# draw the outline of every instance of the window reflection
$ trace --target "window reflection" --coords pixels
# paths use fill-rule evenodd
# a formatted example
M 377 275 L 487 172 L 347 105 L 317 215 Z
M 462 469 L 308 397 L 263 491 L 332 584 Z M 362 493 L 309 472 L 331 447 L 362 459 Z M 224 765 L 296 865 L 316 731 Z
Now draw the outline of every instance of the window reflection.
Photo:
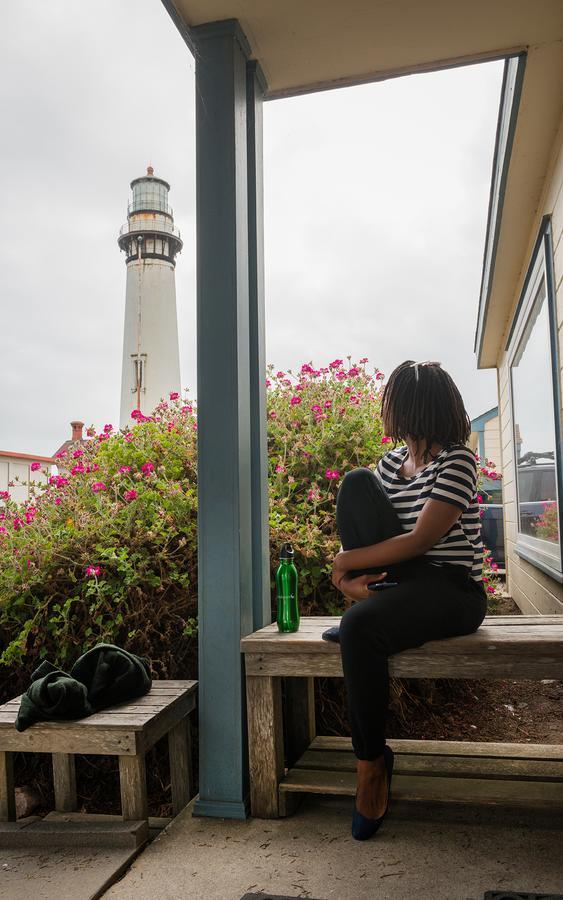
M 527 323 L 512 364 L 512 389 L 514 412 L 514 432 L 517 470 L 519 533 L 554 543 L 559 544 L 558 504 L 556 480 L 556 454 L 554 413 L 549 322 L 545 283 L 542 278 Z

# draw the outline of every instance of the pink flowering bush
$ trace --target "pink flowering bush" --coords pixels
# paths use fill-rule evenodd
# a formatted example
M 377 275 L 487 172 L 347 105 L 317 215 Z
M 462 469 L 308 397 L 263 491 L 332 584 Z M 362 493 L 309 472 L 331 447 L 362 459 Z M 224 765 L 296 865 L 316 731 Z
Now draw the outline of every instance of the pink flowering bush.
M 196 629 L 197 589 L 197 559 L 196 416 L 193 404 L 182 406 L 177 400 L 161 403 L 152 416 L 131 420 L 131 428 L 119 432 L 107 424 L 100 434 L 89 428 L 90 437 L 81 445 L 74 445 L 57 461 L 59 473 L 50 477 L 46 486 L 32 485 L 30 501 L 16 505 L 7 493 L 0 516 L 0 694 L 5 697 L 26 684 L 32 670 L 44 655 L 64 666 L 98 641 L 114 642 L 151 658 L 156 674 L 172 676 L 195 670 L 194 636 Z
M 13 503 L 9 490 L 0 495 L 0 695 L 5 698 L 26 685 L 34 668 L 44 655 L 64 666 L 98 641 L 114 642 L 151 659 L 154 672 L 161 677 L 196 677 L 197 585 L 197 421 L 195 404 L 173 392 L 149 417 L 134 409 L 130 427 L 119 431 L 107 423 L 99 434 L 91 427 L 85 443 L 72 445 L 58 461 L 59 470 L 44 487 L 32 484 L 30 500 L 24 504 Z M 302 614 L 340 614 L 344 605 L 330 584 L 331 561 L 340 546 L 335 527 L 335 499 L 343 474 L 357 466 L 374 466 L 390 446 L 381 424 L 380 403 L 383 374 L 377 369 L 368 370 L 366 358 L 357 363 L 339 359 L 320 369 L 306 362 L 297 373 L 269 368 L 267 387 L 271 552 L 273 574 L 281 542 L 290 540 L 296 548 Z M 487 586 L 494 595 L 498 586 L 489 564 Z

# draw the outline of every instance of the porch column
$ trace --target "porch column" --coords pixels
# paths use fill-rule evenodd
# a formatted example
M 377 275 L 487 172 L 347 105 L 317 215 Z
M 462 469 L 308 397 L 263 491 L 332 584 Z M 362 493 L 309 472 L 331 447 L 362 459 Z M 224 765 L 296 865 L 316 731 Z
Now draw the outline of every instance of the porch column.
M 247 815 L 248 775 L 240 637 L 253 631 L 253 504 L 251 416 L 261 401 L 251 389 L 251 375 L 255 382 L 264 359 L 257 359 L 257 334 L 261 329 L 250 309 L 247 123 L 247 63 L 250 51 L 244 35 L 235 19 L 198 26 L 191 30 L 196 60 L 197 202 L 198 490 L 199 675 L 200 787 L 194 815 L 243 818 Z M 254 304 L 262 302 L 257 275 L 253 277 Z M 255 193 L 255 164 L 250 165 L 250 185 Z M 252 348 L 250 342 L 251 327 L 254 332 Z
M 247 62 L 247 142 L 248 188 L 249 274 L 249 307 L 251 444 L 252 534 L 253 596 L 253 631 L 271 623 L 268 477 L 266 386 L 264 267 L 263 174 L 263 120 L 262 109 L 266 83 L 259 65 L 254 59 Z

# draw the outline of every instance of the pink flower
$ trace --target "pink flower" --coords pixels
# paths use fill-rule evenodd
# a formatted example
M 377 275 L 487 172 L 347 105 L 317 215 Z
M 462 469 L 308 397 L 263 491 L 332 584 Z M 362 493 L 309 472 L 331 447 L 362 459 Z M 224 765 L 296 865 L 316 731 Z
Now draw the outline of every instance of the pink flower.
M 277 414 L 276 412 L 272 410 L 269 414 L 270 418 L 274 420 L 277 419 Z
M 106 484 L 103 482 L 94 482 L 92 485 L 92 491 L 95 493 L 102 492 L 106 491 Z
M 132 467 L 128 465 L 124 465 L 120 467 L 119 471 L 121 474 L 125 474 L 131 472 Z
M 343 365 L 343 360 L 339 359 L 335 360 L 329 364 L 329 368 L 331 369 L 338 368 Z
M 305 374 L 312 373 L 314 372 L 313 368 L 310 364 L 306 363 L 302 365 L 300 370 L 301 374 Z
M 181 408 L 181 412 L 186 413 L 190 413 L 190 415 L 193 411 L 193 407 L 190 405 L 186 405 L 182 407 Z
M 134 419 L 140 419 L 144 416 L 143 415 L 140 409 L 134 409 L 131 413 L 131 418 Z
M 276 373 L 276 377 L 278 378 L 282 378 L 283 379 L 285 377 L 285 373 L 281 371 L 279 371 Z
M 347 377 L 345 370 L 341 370 L 336 373 L 335 377 L 339 380 L 341 381 Z
M 322 407 L 321 407 L 318 405 L 314 405 L 310 408 L 313 412 L 322 413 Z
M 74 459 L 82 457 L 84 455 L 84 451 L 79 448 L 74 451 L 72 455 Z
M 266 386 L 268 389 L 271 385 L 271 381 L 270 379 L 266 379 Z
M 19 518 L 15 518 L 13 522 L 13 526 L 14 530 L 20 530 L 23 526 L 23 521 Z
M 478 503 L 482 503 L 483 502 L 483 498 L 481 494 L 478 494 L 476 498 Z
M 378 371 L 376 375 L 376 379 L 379 380 L 383 380 L 385 376 L 383 375 L 385 374 L 379 371 Z
M 60 459 L 65 457 L 66 455 L 66 451 L 60 451 L 62 452 L 58 452 L 55 456 L 56 459 Z
M 278 473 L 284 473 L 286 470 L 284 466 L 278 463 L 275 468 L 275 472 Z
M 316 488 L 311 488 L 308 493 L 307 497 L 309 501 L 317 502 L 320 499 L 321 495 L 318 489 Z
M 0 491 L 0 499 L 7 500 L 9 500 L 10 496 L 9 492 L 7 491 Z
M 391 442 L 393 442 L 392 441 L 391 437 L 384 435 L 381 439 L 381 443 L 385 444 Z
M 335 480 L 339 478 L 340 474 L 338 470 L 333 470 L 327 469 L 325 473 L 325 477 L 329 480 Z
M 95 566 L 89 565 L 85 570 L 85 574 L 88 576 L 92 576 L 96 577 L 100 575 L 101 570 L 100 566 Z
M 128 443 L 131 442 L 134 438 L 134 436 L 132 432 L 126 432 L 128 433 L 124 434 L 124 441 Z
M 298 396 L 293 396 L 290 401 L 290 405 L 294 406 L 302 403 L 302 398 Z
M 369 361 L 367 357 L 365 357 L 360 359 L 360 364 L 364 364 L 368 362 Z
M 81 463 L 77 463 L 71 470 L 71 474 L 74 476 L 81 474 L 85 472 L 85 468 L 83 464 Z
M 41 464 L 38 462 L 33 462 L 30 467 L 31 471 L 35 472 L 36 471 L 37 471 L 41 468 Z
M 138 495 L 136 490 L 129 490 L 125 492 L 124 497 L 127 502 L 130 502 L 136 499 Z
M 488 586 L 486 589 L 487 592 L 490 593 L 495 593 L 495 588 L 491 586 Z
M 7 529 L 3 526 L 0 526 L 0 534 L 5 534 L 7 533 Z
M 328 400 L 326 400 L 323 405 L 325 409 L 330 409 L 332 406 L 332 401 Z
M 153 472 L 155 467 L 153 463 L 151 462 L 145 462 L 141 467 L 141 471 L 145 474 L 149 474 Z
M 178 391 L 173 391 L 169 393 L 169 400 L 172 401 L 178 400 L 180 395 Z
M 55 505 L 61 505 L 62 501 L 63 500 L 59 497 L 56 497 L 54 501 Z
M 353 367 L 348 370 L 348 375 L 351 376 L 356 376 L 360 374 L 360 371 L 355 367 Z

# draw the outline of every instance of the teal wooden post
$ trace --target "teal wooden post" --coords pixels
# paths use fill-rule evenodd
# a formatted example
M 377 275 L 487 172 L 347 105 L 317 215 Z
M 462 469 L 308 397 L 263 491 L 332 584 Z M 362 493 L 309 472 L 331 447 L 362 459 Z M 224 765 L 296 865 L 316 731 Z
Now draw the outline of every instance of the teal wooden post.
M 263 190 L 263 155 L 262 134 L 263 130 L 262 107 L 266 84 L 258 63 L 252 60 L 247 63 L 247 144 L 248 190 L 249 268 L 249 305 L 251 445 L 252 537 L 253 583 L 253 627 L 255 631 L 271 622 L 268 480 L 265 333 Z
M 196 54 L 197 230 L 198 463 L 199 615 L 199 665 L 200 789 L 194 815 L 243 818 L 247 815 L 248 773 L 240 637 L 253 629 L 250 345 L 249 258 L 247 142 L 247 62 L 250 49 L 236 20 L 201 25 L 190 31 Z

